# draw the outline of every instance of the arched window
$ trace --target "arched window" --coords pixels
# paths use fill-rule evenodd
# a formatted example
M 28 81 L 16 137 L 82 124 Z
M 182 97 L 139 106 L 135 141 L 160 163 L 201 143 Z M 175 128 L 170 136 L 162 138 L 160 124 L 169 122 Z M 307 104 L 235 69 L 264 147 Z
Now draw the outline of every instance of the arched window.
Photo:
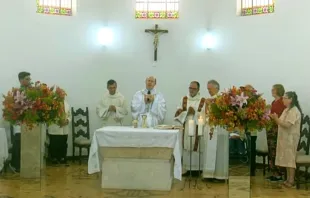
M 179 0 L 136 0 L 136 4 L 135 17 L 138 19 L 177 19 L 179 16 Z
M 37 0 L 37 13 L 48 14 L 57 15 L 72 16 L 72 7 L 73 0 Z
M 238 6 L 239 12 L 241 16 L 246 16 L 253 15 L 264 14 L 273 13 L 274 11 L 274 0 L 238 0 Z

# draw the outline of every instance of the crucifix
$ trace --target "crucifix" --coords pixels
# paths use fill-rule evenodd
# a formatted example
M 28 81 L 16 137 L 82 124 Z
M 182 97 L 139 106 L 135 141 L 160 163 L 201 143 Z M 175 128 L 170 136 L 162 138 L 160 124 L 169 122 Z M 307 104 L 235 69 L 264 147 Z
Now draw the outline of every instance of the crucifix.
M 154 47 L 154 61 L 157 61 L 157 52 L 159 41 L 159 34 L 162 33 L 168 33 L 168 30 L 162 30 L 158 29 L 158 24 L 155 24 L 155 28 L 153 29 L 146 29 L 145 31 L 146 33 L 150 33 L 154 34 L 154 39 L 153 43 Z

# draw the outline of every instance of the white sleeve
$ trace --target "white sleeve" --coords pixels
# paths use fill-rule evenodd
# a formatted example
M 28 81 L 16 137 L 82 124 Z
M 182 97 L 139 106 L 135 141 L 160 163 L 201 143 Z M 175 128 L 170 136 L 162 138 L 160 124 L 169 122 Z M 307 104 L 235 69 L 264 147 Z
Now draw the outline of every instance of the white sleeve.
M 167 111 L 166 104 L 165 100 L 162 94 L 160 93 L 158 94 L 157 94 L 152 106 L 150 113 L 156 116 L 158 120 L 158 124 L 162 124 L 164 121 L 166 114 Z
M 68 119 L 70 123 L 72 119 L 71 114 L 71 108 L 67 101 L 64 101 L 64 103 L 66 115 L 67 121 Z
M 109 104 L 108 104 L 106 99 L 104 97 L 99 103 L 97 107 L 96 106 L 96 111 L 97 115 L 101 118 L 105 118 L 108 117 L 109 113 L 108 108 L 109 110 Z
M 145 105 L 143 97 L 143 95 L 140 91 L 136 93 L 135 94 L 133 97 L 131 104 L 131 111 L 133 119 L 138 119 L 139 115 L 143 113 L 145 113 Z
M 125 117 L 128 113 L 128 107 L 127 102 L 124 97 L 123 99 L 122 97 L 122 102 L 120 103 L 122 103 L 120 107 L 116 107 L 116 117 L 121 119 Z
M 187 114 L 188 113 L 187 110 L 185 111 L 181 111 L 183 112 L 179 115 L 180 116 L 174 117 L 174 120 L 180 123 L 180 124 L 184 124 L 186 120 Z M 178 105 L 177 110 L 179 109 L 182 109 L 183 110 L 183 96 L 181 100 Z

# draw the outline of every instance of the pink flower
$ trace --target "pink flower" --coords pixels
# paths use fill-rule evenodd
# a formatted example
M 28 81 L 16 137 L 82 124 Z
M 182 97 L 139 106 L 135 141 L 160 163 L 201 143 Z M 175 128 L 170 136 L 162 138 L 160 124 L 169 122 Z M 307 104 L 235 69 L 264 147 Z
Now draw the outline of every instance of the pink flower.
M 237 95 L 234 97 L 231 96 L 230 99 L 231 97 L 231 105 L 234 106 L 239 106 L 239 108 L 243 108 L 241 107 L 245 104 L 247 104 L 247 100 L 249 97 L 244 95 L 244 92 L 242 92 L 241 95 Z
M 24 93 L 24 92 L 17 91 L 15 96 L 14 97 L 15 103 L 20 103 L 22 105 L 26 104 L 25 103 L 26 97 Z
M 270 116 L 269 116 L 271 112 L 270 109 L 266 109 L 263 115 L 263 119 L 270 120 Z
M 242 104 L 247 104 L 247 100 L 249 97 L 244 95 L 244 92 L 242 92 L 240 96 L 238 95 L 235 97 L 238 99 L 236 99 L 239 104 L 240 108 L 244 105 Z

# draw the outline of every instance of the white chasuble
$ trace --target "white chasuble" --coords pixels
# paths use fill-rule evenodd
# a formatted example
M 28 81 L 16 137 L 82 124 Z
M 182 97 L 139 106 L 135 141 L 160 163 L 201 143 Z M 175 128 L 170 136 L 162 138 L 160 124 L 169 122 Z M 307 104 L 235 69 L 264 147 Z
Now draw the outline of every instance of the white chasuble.
M 189 95 L 182 98 L 178 109 L 182 109 L 184 111 L 180 114 L 175 116 L 174 120 L 182 124 L 184 128 L 182 137 L 183 153 L 183 169 L 188 170 L 198 170 L 203 168 L 203 157 L 202 153 L 204 152 L 204 139 L 205 135 L 204 133 L 202 139 L 200 142 L 200 148 L 199 148 L 198 129 L 198 120 L 200 116 L 204 119 L 205 117 L 204 107 L 205 105 L 205 99 L 201 97 L 199 93 L 196 96 L 192 97 Z M 190 145 L 191 138 L 189 136 L 189 120 L 194 120 L 197 127 L 193 137 L 192 138 L 192 148 Z M 195 114 L 189 114 L 188 111 L 191 106 L 195 110 Z M 190 165 L 190 153 L 192 150 L 192 161 Z M 200 168 L 199 165 L 199 150 L 200 149 Z
M 212 127 L 213 129 L 213 133 L 211 136 L 211 128 L 208 123 L 208 114 L 206 117 L 206 123 L 205 127 L 206 135 L 206 151 L 204 155 L 203 178 L 205 178 L 228 179 L 229 175 L 229 133 L 223 128 L 218 126 L 214 127 Z M 219 95 L 216 95 L 211 98 L 214 98 L 218 96 Z M 206 113 L 208 113 L 206 109 Z
M 127 103 L 124 97 L 121 93 L 117 92 L 113 95 L 112 95 L 108 92 L 106 92 L 103 97 L 96 109 L 96 111 L 98 116 L 103 119 L 103 126 L 118 126 L 123 125 L 122 123 L 123 119 L 128 113 L 128 108 Z M 115 112 L 111 111 L 108 110 L 111 105 L 115 106 L 116 110 Z
M 154 89 L 150 90 L 150 94 L 154 96 L 154 100 L 152 103 L 146 104 L 144 101 L 144 95 L 148 95 L 147 94 L 149 90 L 145 89 L 139 91 L 134 94 L 131 104 L 131 110 L 133 119 L 138 121 L 138 126 L 141 127 L 142 125 L 143 120 L 142 119 L 142 115 L 147 115 L 146 121 L 147 123 L 148 127 L 152 128 L 153 127 L 160 124 L 163 124 L 166 114 L 167 109 L 166 108 L 166 103 L 164 98 L 162 94 Z

